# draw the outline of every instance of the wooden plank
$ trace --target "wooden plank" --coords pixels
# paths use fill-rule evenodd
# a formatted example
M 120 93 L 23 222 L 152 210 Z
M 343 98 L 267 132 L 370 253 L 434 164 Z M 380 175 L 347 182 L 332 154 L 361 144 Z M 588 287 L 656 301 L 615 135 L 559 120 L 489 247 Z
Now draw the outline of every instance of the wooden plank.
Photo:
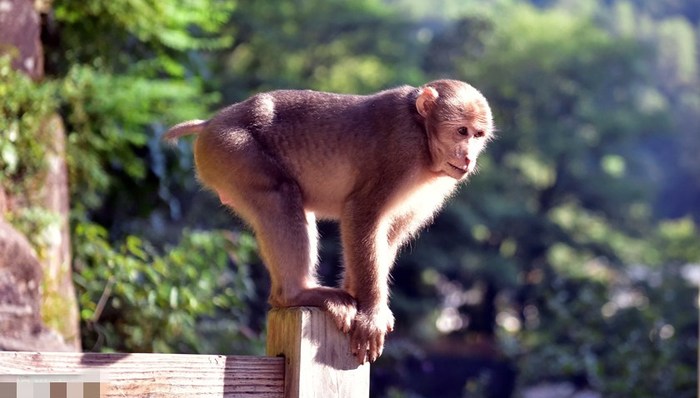
M 369 397 L 369 364 L 359 365 L 350 351 L 349 337 L 339 331 L 329 316 L 318 308 L 297 307 L 284 309 L 273 309 L 268 314 L 267 354 L 272 356 L 283 355 L 285 359 L 285 398 Z
M 167 354 L 127 354 L 0 352 L 0 381 L 11 381 L 13 377 L 27 380 L 46 378 L 56 381 L 92 381 L 96 378 L 102 383 L 108 397 L 251 397 L 282 398 L 284 389 L 284 358 L 241 356 Z

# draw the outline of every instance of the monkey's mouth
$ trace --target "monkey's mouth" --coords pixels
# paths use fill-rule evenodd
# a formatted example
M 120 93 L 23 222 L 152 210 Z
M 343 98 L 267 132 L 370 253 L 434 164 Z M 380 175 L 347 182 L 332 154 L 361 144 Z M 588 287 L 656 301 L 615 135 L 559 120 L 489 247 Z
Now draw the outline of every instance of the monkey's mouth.
M 459 167 L 452 164 L 448 162 L 447 164 L 457 173 L 459 173 L 460 176 L 466 174 L 468 171 L 468 166 L 466 165 L 462 167 Z

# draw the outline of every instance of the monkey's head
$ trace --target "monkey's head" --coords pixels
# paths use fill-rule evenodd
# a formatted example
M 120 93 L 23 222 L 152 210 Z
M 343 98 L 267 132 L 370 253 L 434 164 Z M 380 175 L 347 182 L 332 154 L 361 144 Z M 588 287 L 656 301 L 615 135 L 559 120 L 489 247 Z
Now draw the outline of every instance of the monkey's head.
M 417 112 L 422 116 L 428 136 L 429 147 L 432 160 L 432 171 L 443 173 L 458 180 L 463 179 L 475 170 L 477 158 L 486 145 L 493 137 L 493 127 L 492 114 L 488 103 L 482 94 L 469 84 L 454 80 L 437 80 L 420 87 L 416 103 Z

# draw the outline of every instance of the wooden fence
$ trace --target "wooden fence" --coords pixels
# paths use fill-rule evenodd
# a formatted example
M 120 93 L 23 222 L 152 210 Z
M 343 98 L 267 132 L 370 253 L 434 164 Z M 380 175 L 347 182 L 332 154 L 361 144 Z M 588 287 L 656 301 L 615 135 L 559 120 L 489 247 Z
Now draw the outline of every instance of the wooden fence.
M 241 356 L 168 354 L 119 354 L 20 352 L 0 352 L 0 397 L 49 397 L 53 398 L 74 397 L 82 398 L 103 397 L 278 397 L 295 398 L 355 397 L 364 398 L 369 397 L 369 364 L 359 365 L 350 353 L 348 336 L 339 332 L 330 318 L 321 310 L 314 308 L 293 308 L 289 309 L 273 309 L 268 316 L 267 357 Z

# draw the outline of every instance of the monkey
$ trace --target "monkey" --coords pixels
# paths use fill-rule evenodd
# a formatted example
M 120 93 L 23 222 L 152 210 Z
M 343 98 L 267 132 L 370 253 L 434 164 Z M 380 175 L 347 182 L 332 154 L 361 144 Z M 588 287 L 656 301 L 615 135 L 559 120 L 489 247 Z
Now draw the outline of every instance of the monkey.
M 476 171 L 476 159 L 493 137 L 493 118 L 488 102 L 476 88 L 462 81 L 442 79 L 417 87 L 403 86 L 368 95 L 337 94 L 307 90 L 280 90 L 256 94 L 243 101 L 224 108 L 208 120 L 192 120 L 175 125 L 164 134 L 164 139 L 173 142 L 183 135 L 196 135 L 193 149 L 197 179 L 252 228 L 258 241 L 261 257 L 271 277 L 269 302 L 273 307 L 318 306 L 330 314 L 338 329 L 350 336 L 351 350 L 361 364 L 375 361 L 382 353 L 386 335 L 394 329 L 394 317 L 389 307 L 389 274 L 399 249 L 429 223 L 460 184 Z M 343 250 L 342 288 L 321 286 L 317 280 L 318 248 L 317 219 L 338 220 Z

